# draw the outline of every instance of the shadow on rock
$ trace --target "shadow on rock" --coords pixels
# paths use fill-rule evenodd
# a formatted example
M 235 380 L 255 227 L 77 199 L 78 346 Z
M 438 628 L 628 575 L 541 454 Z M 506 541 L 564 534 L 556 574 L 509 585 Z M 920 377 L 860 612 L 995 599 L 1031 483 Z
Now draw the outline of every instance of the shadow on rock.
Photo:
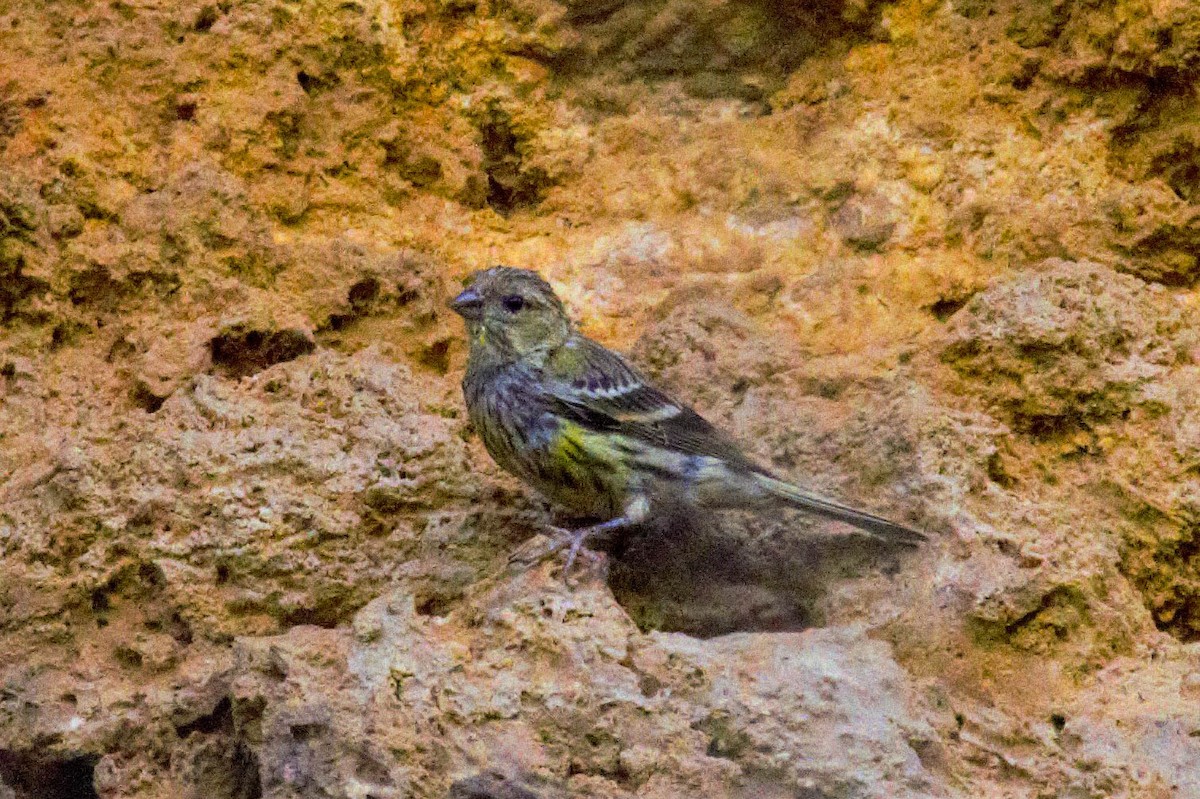
M 858 534 L 829 535 L 792 518 L 772 520 L 742 514 L 706 515 L 694 512 L 674 512 L 641 526 L 623 538 L 597 545 L 611 555 L 609 586 L 640 628 L 683 632 L 703 638 L 741 631 L 795 631 L 826 624 L 820 603 L 834 583 L 878 573 L 895 574 L 905 553 L 912 550 Z

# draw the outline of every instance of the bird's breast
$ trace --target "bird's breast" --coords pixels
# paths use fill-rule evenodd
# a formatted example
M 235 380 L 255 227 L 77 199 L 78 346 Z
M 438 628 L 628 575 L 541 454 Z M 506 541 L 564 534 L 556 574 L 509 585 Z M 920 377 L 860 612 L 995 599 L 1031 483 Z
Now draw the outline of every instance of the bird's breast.
M 519 477 L 553 501 L 580 515 L 608 517 L 620 512 L 626 491 L 627 474 L 618 452 L 609 446 L 602 435 L 588 431 L 558 416 L 539 388 L 537 375 L 497 374 L 487 381 L 468 379 L 464 381 L 464 394 L 470 418 L 493 459 L 505 470 Z

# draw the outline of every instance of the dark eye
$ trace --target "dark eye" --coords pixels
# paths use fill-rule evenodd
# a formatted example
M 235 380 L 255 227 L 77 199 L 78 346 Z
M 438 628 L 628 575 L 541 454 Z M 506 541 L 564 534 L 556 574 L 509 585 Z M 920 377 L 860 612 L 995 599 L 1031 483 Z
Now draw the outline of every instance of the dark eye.
M 525 305 L 525 301 L 523 297 L 519 295 L 508 295 L 502 299 L 501 303 L 505 310 L 511 313 L 519 312 Z

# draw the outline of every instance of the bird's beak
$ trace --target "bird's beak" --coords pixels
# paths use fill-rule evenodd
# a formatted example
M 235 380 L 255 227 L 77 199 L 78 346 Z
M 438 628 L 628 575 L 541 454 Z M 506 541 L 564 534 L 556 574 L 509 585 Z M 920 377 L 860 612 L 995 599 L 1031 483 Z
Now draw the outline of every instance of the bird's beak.
M 483 298 L 474 288 L 467 288 L 450 301 L 449 307 L 465 319 L 470 320 L 478 320 L 482 314 Z

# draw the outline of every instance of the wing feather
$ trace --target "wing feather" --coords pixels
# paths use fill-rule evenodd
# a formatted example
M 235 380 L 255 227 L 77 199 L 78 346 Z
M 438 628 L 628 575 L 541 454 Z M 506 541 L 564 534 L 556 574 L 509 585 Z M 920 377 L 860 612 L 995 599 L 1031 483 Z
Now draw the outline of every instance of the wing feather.
M 685 404 L 677 401 L 651 384 L 621 356 L 582 336 L 576 336 L 547 362 L 547 389 L 557 412 L 592 430 L 618 433 L 643 442 L 684 454 L 719 458 L 734 466 L 757 472 L 761 470 L 745 457 L 736 443 Z

